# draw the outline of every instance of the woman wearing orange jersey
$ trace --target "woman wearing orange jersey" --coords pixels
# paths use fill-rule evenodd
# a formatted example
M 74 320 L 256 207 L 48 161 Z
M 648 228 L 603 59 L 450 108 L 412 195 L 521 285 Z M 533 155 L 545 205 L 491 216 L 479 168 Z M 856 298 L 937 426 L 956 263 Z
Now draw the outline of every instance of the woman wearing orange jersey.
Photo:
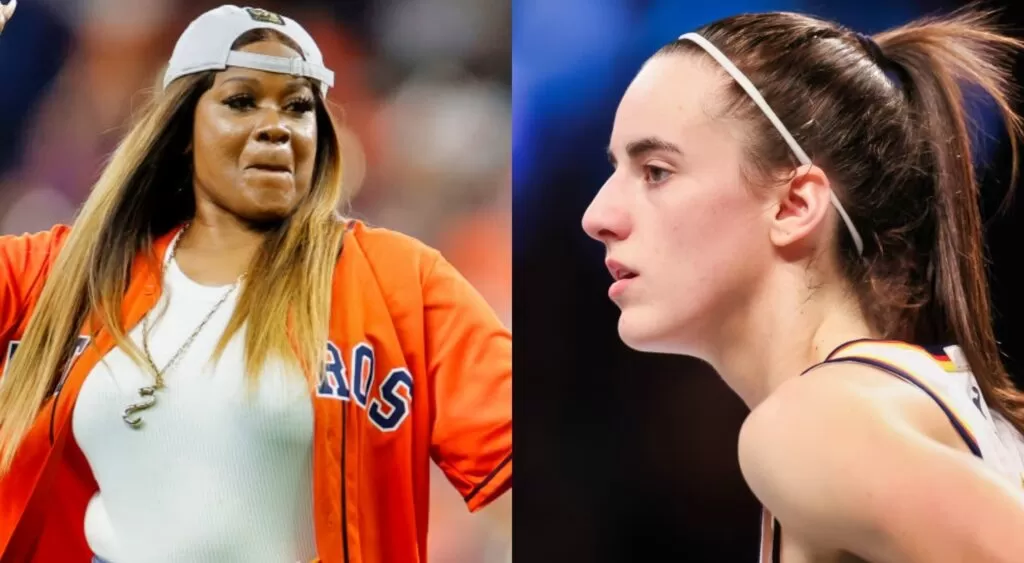
M 0 237 L 0 561 L 4 563 L 235 561 L 413 562 L 425 561 L 430 461 L 436 462 L 474 511 L 490 503 L 511 488 L 511 335 L 474 289 L 437 252 L 408 237 L 338 217 L 342 168 L 337 133 L 324 101 L 333 78 L 311 36 L 295 21 L 265 10 L 224 5 L 193 20 L 176 45 L 159 92 L 108 162 L 74 224 L 35 234 Z M 14 4 L 4 7 L 0 28 L 10 19 Z

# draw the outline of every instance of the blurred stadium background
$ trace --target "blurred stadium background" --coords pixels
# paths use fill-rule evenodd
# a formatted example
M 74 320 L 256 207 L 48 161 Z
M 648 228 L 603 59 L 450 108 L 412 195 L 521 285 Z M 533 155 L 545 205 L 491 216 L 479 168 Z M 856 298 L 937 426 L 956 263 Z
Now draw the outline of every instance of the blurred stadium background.
M 337 80 L 328 98 L 344 111 L 346 187 L 351 197 L 351 215 L 416 236 L 441 249 L 511 324 L 510 0 L 293 0 L 240 3 L 277 11 L 302 23 L 318 42 Z M 23 0 L 0 40 L 0 234 L 31 232 L 72 220 L 107 157 L 123 134 L 131 112 L 155 84 L 179 34 L 193 17 L 221 3 L 209 0 Z M 507 560 L 509 545 L 489 535 L 479 519 L 468 514 L 457 492 L 434 470 L 430 551 L 435 563 L 486 563 Z
M 742 480 L 736 459 L 736 436 L 747 409 L 706 365 L 685 358 L 640 354 L 627 349 L 616 336 L 617 308 L 606 298 L 610 280 L 603 264 L 604 247 L 587 238 L 579 225 L 583 212 L 611 171 L 605 153 L 619 98 L 644 60 L 665 44 L 707 22 L 739 13 L 777 10 L 805 12 L 838 21 L 865 33 L 878 32 L 922 15 L 953 10 L 960 2 L 929 0 L 513 0 L 513 169 L 514 229 L 517 488 L 515 517 L 516 559 L 532 563 L 665 561 L 756 562 L 760 508 Z M 1020 199 L 1011 214 L 991 220 L 988 233 L 997 310 L 997 332 L 1019 385 L 1022 376 L 1021 275 L 1018 271 Z M 1011 153 L 986 101 L 976 100 L 974 116 L 981 126 L 982 149 L 977 163 L 984 182 L 985 209 L 991 213 L 1006 192 Z M 1005 8 L 1004 21 L 1018 37 L 1024 22 L 1024 3 L 1007 0 L 986 5 Z

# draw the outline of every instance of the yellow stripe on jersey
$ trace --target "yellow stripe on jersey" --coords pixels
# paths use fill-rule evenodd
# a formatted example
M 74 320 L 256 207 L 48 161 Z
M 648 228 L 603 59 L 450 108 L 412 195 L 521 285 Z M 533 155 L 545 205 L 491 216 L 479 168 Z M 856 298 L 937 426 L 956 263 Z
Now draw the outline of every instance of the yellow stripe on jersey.
M 959 371 L 959 370 L 955 363 L 946 356 L 942 355 L 933 355 L 933 357 L 936 361 L 946 372 L 953 373 Z

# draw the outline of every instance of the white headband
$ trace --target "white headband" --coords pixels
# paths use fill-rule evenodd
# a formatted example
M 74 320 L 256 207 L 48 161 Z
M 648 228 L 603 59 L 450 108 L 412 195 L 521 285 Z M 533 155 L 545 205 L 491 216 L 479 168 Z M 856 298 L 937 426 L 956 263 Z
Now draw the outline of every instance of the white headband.
M 813 163 L 750 80 L 715 46 L 699 34 L 693 33 L 688 33 L 680 36 L 678 40 L 689 40 L 704 49 L 738 83 L 772 123 L 802 165 L 809 165 Z M 849 232 L 859 255 L 863 255 L 863 241 L 849 216 L 836 196 L 834 192 L 830 192 L 831 202 L 841 217 Z

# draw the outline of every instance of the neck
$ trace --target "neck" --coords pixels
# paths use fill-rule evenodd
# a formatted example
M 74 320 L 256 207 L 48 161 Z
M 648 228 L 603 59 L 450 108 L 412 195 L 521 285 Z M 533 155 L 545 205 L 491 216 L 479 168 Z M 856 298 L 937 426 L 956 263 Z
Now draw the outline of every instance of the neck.
M 843 290 L 839 283 L 826 283 L 813 290 L 807 288 L 807 284 L 778 279 L 767 285 L 761 299 L 754 299 L 754 307 L 746 308 L 740 319 L 730 322 L 707 360 L 752 410 L 787 380 L 798 377 L 806 369 L 825 360 L 829 353 L 845 342 L 861 338 L 873 338 L 878 336 L 869 326 L 854 297 Z
M 231 283 L 246 272 L 254 256 L 265 239 L 266 234 L 227 212 L 221 210 L 211 211 L 208 206 L 198 205 L 196 216 L 181 237 L 177 247 L 176 258 L 180 269 L 196 282 L 212 285 Z

